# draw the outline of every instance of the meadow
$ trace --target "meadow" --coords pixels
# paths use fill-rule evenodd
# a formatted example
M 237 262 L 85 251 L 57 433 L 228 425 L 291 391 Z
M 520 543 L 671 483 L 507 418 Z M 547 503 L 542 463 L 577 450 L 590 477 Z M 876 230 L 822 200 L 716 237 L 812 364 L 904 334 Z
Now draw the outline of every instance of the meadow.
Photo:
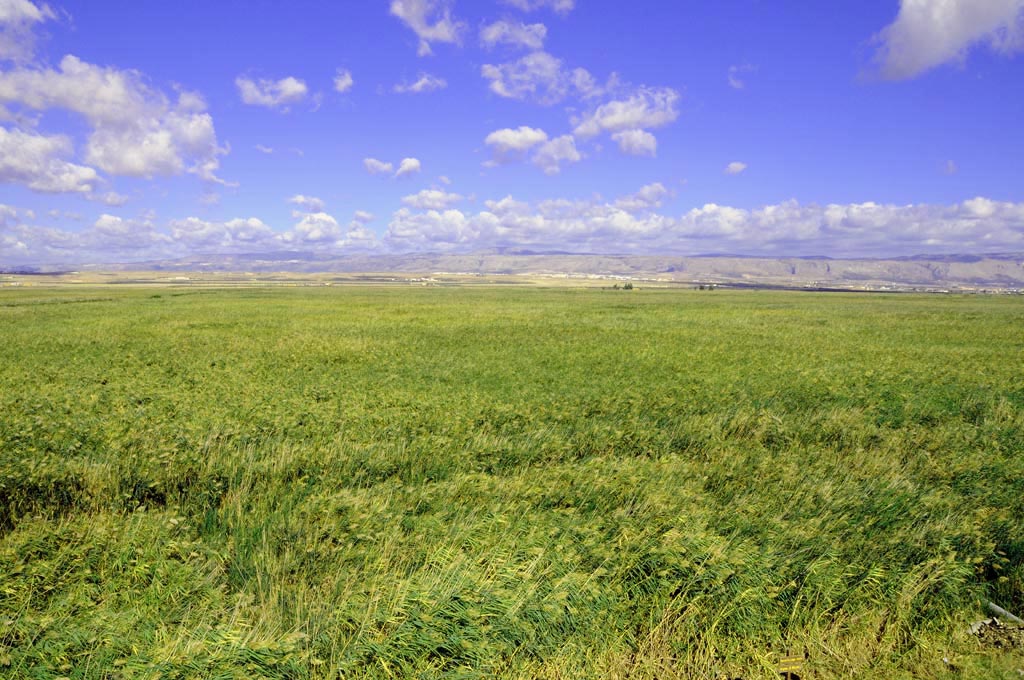
M 1024 605 L 1024 298 L 742 291 L 367 287 L 211 290 L 109 287 L 0 290 L 0 678 L 776 678 L 779 656 L 793 650 L 807 658 L 803 678 L 1019 678 L 1024 650 L 984 645 L 967 630 L 989 599 L 1020 615 Z

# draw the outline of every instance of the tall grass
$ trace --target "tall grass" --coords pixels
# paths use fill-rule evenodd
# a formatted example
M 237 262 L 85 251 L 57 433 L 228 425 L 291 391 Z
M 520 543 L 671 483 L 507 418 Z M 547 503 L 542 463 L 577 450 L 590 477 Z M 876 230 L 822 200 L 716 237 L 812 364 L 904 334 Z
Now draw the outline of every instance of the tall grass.
M 836 295 L 750 292 L 333 288 L 296 290 L 0 292 L 0 677 L 565 678 L 773 677 L 779 653 L 803 651 L 813 677 L 954 677 L 953 665 L 976 677 L 1016 677 L 1022 654 L 981 648 L 965 631 L 985 597 L 1024 611 L 1024 304 L 1013 298 Z

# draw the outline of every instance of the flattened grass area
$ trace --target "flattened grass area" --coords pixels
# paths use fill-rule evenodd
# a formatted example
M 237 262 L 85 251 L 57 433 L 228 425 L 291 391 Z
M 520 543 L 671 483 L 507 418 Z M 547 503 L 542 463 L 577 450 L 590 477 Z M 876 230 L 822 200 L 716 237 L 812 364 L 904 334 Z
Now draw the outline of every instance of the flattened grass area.
M 807 656 L 804 678 L 1019 677 L 1021 651 L 986 649 L 966 631 L 986 598 L 1024 612 L 1024 300 L 1019 298 L 648 290 L 440 289 L 148 290 L 104 289 L 0 290 L 0 676 L 20 678 L 399 678 L 771 678 L 780 655 L 792 650 Z

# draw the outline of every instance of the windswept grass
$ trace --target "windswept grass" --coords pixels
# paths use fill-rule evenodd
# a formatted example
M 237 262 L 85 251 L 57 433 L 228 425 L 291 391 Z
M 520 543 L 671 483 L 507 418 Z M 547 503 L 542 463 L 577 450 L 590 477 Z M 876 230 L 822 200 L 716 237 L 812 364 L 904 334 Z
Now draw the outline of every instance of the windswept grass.
M 0 292 L 0 676 L 19 678 L 401 678 L 770 678 L 781 652 L 803 651 L 812 677 L 1017 677 L 1021 652 L 984 649 L 965 630 L 987 597 L 1018 613 L 1024 609 L 1024 309 L 1021 299 L 743 292 L 334 288 L 293 290 L 163 291 Z

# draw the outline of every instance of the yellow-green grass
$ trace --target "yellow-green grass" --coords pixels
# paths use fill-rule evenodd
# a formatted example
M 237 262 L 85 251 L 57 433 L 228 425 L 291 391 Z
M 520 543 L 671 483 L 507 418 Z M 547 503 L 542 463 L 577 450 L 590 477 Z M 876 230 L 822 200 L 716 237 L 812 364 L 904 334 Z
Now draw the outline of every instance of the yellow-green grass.
M 201 290 L 99 288 L 0 291 L 0 677 L 561 678 L 769 678 L 790 649 L 806 655 L 806 674 L 817 678 L 1018 677 L 1022 652 L 983 648 L 966 630 L 987 598 L 1019 613 L 1024 605 L 1024 300 L 1009 298 L 705 291 L 361 288 Z

